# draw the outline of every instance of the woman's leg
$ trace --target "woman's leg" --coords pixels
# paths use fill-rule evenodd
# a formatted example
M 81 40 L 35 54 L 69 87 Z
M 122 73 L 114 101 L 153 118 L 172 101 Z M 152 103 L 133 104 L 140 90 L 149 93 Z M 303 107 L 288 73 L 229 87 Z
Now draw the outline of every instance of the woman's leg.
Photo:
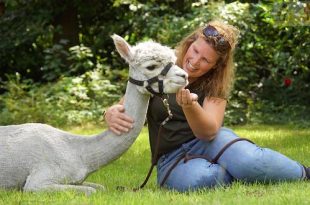
M 258 181 L 262 182 L 269 181 L 297 180 L 305 178 L 305 171 L 301 164 L 281 154 L 270 149 L 257 147 L 258 146 L 247 141 L 238 141 L 230 146 L 222 155 L 217 162 L 219 164 L 227 170 L 234 178 L 248 182 Z M 239 137 L 234 132 L 226 128 L 221 128 L 216 137 L 213 141 L 205 143 L 205 154 L 211 157 L 209 158 L 214 158 L 224 145 Z
M 199 158 L 192 159 L 187 161 L 181 160 L 178 164 L 172 171 L 165 184 L 166 187 L 182 191 L 206 187 L 212 187 L 230 184 L 235 178 L 247 182 L 252 182 L 256 181 L 261 182 L 274 182 L 279 181 L 298 180 L 306 178 L 306 174 L 305 170 L 301 164 L 281 154 L 270 149 L 260 147 L 247 141 L 238 141 L 227 148 L 214 165 L 207 160 Z M 168 170 L 179 157 L 186 152 L 190 155 L 202 155 L 206 156 L 210 159 L 214 159 L 217 154 L 221 151 L 224 146 L 233 140 L 239 138 L 234 132 L 226 128 L 221 128 L 215 139 L 210 142 L 197 139 L 185 144 L 179 149 L 161 157 L 157 165 L 158 177 L 158 184 L 162 181 Z
M 233 179 L 231 176 L 224 168 L 217 164 L 211 164 L 208 160 L 200 158 L 196 158 L 184 162 L 184 159 L 180 160 L 176 166 L 171 172 L 169 176 L 165 182 L 164 187 L 182 192 L 191 190 L 195 190 L 201 188 L 208 188 L 212 187 L 223 186 L 231 183 Z M 158 185 L 162 182 L 169 169 L 177 160 L 180 156 L 186 152 L 195 154 L 195 150 L 191 148 L 196 148 L 197 140 L 194 140 L 182 146 L 182 147 L 172 152 L 161 157 L 157 165 Z

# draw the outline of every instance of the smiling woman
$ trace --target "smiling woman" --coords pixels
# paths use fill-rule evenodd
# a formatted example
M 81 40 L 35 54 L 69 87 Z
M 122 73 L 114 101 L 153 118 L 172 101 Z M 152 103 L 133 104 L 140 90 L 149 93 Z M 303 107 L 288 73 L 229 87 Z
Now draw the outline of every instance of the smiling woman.
M 202 38 L 199 38 L 189 47 L 187 52 L 183 59 L 183 63 L 182 66 L 185 71 L 189 74 L 189 81 L 190 83 L 194 82 L 198 78 L 209 71 L 209 70 L 213 68 L 216 63 L 218 59 L 218 55 L 214 49 Z
M 233 56 L 239 35 L 239 30 L 235 27 L 223 23 L 219 21 L 212 21 L 206 26 L 200 27 L 182 40 L 176 49 L 178 59 L 176 63 L 184 69 L 189 68 L 196 69 L 195 71 L 199 72 L 198 67 L 206 72 L 201 72 L 197 79 L 192 82 L 192 86 L 200 90 L 204 90 L 204 93 L 208 96 L 223 98 L 228 98 L 234 79 L 234 71 Z M 199 65 L 195 65 L 196 62 Z M 191 78 L 190 74 L 188 78 Z M 194 72 L 192 72 L 193 76 Z
M 222 127 L 227 100 L 234 80 L 234 69 L 233 56 L 237 41 L 239 32 L 237 28 L 219 21 L 212 21 L 202 27 L 197 28 L 194 32 L 184 38 L 176 48 L 177 63 L 188 75 L 189 85 L 181 89 L 175 94 L 169 94 L 167 99 L 173 116 L 168 122 L 162 125 L 168 114 L 166 109 L 160 97 L 154 95 L 150 100 L 147 115 L 147 119 L 149 131 L 149 138 L 152 154 L 152 163 L 157 165 L 157 177 L 159 185 L 180 191 L 185 191 L 229 185 L 236 179 L 246 182 L 269 182 L 298 180 L 308 178 L 307 169 L 297 162 L 279 153 L 269 149 L 259 147 L 249 140 L 239 137 L 231 130 Z M 124 114 L 124 109 L 120 103 L 108 109 L 105 118 L 110 129 L 119 132 L 127 132 L 132 128 L 134 119 Z

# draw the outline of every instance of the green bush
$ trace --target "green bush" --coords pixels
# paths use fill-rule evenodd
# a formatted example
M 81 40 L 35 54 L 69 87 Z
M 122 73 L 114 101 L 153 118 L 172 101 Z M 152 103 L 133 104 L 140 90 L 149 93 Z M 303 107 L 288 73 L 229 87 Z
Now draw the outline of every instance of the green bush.
M 310 49 L 309 41 L 305 40 L 310 38 L 310 29 L 301 18 L 305 16 L 303 3 L 296 1 L 289 2 L 275 1 L 276 2 L 266 4 L 262 3 L 252 4 L 235 2 L 230 4 L 216 3 L 208 5 L 209 10 L 212 10 L 213 18 L 219 16 L 226 21 L 238 27 L 241 32 L 240 42 L 237 48 L 235 57 L 236 67 L 236 80 L 234 89 L 230 98 L 225 121 L 229 124 L 252 123 L 289 123 L 294 121 L 298 122 L 305 123 L 310 119 L 306 113 L 310 113 L 309 105 L 310 91 L 309 93 L 310 81 L 309 59 Z M 285 18 L 279 16 L 279 12 L 287 14 Z M 293 9 L 297 11 L 294 13 L 290 12 Z M 296 19 L 300 19 L 299 23 L 296 23 Z
M 63 77 L 55 83 L 49 83 L 44 86 L 36 84 L 31 80 L 22 80 L 19 74 L 9 77 L 9 81 L 5 83 L 4 87 L 9 91 L 1 96 L 0 103 L 0 124 L 10 124 L 30 122 L 38 122 L 47 123 L 56 126 L 60 126 L 78 124 L 89 122 L 95 122 L 101 119 L 103 109 L 118 100 L 122 94 L 122 89 L 119 89 L 124 85 L 113 85 L 101 75 L 101 71 L 98 69 L 91 71 L 89 71 L 82 75 L 77 77 Z
M 74 122 L 80 122 L 82 118 L 87 119 L 92 119 L 85 116 L 100 116 L 89 111 L 98 109 L 92 107 L 95 103 L 102 104 L 99 100 L 93 97 L 93 92 L 89 87 L 87 73 L 81 77 L 81 73 L 99 69 L 104 75 L 101 80 L 105 79 L 114 86 L 120 88 L 116 91 L 103 88 L 108 94 L 116 92 L 119 97 L 124 90 L 125 84 L 117 83 L 126 81 L 128 76 L 127 65 L 115 51 L 110 35 L 116 33 L 124 37 L 132 44 L 145 39 L 151 39 L 173 47 L 186 35 L 196 27 L 214 19 L 221 19 L 238 27 L 241 32 L 240 42 L 237 48 L 235 58 L 237 72 L 235 86 L 229 101 L 224 124 L 261 123 L 281 123 L 294 122 L 308 124 L 310 113 L 309 103 L 310 95 L 309 89 L 310 85 L 309 55 L 310 51 L 310 21 L 307 17 L 306 5 L 303 1 L 293 0 L 260 1 L 256 3 L 241 3 L 237 1 L 182 1 L 176 6 L 170 1 L 163 1 L 155 5 L 152 1 L 148 2 L 134 1 L 72 1 L 64 1 L 62 5 L 52 1 L 47 4 L 42 1 L 20 2 L 15 1 L 4 1 L 8 7 L 5 15 L 0 18 L 0 35 L 4 40 L 0 44 L 0 65 L 1 69 L 0 78 L 6 79 L 5 74 L 17 72 L 21 74 L 20 79 L 10 78 L 4 88 L 5 94 L 1 96 L 0 102 L 1 114 L 1 123 L 25 121 L 47 121 L 45 115 L 36 114 L 36 118 L 30 118 L 38 111 L 51 109 L 52 116 L 59 107 L 59 121 Z M 55 35 L 60 29 L 51 23 L 53 18 L 64 11 L 64 7 L 74 5 L 79 13 L 79 44 L 68 48 L 66 39 L 54 42 Z M 36 108 L 32 111 L 18 115 L 25 109 L 29 111 L 31 106 Z M 81 83 L 73 82 L 80 78 L 84 79 Z M 90 99 L 83 99 L 83 95 L 88 96 Z M 64 106 L 68 112 L 62 113 Z M 47 103 L 38 103 L 44 101 L 49 98 Z M 85 109 L 88 105 L 92 108 Z M 46 81 L 50 82 L 47 86 Z

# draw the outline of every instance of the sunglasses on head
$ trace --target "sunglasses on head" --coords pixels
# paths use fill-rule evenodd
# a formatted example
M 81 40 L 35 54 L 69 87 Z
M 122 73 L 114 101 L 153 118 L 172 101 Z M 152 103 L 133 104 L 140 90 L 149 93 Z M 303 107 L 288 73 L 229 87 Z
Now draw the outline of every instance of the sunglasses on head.
M 228 41 L 218 32 L 214 26 L 210 25 L 209 25 L 203 29 L 203 33 L 205 37 L 213 37 L 217 39 L 218 40 L 215 46 L 217 50 L 221 51 L 225 51 L 230 48 L 230 45 Z

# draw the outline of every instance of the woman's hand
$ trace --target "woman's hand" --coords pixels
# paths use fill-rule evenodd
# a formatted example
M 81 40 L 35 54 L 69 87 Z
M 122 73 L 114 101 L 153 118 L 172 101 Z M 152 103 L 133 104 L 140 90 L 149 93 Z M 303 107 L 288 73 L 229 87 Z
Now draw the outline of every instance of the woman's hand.
M 131 129 L 133 128 L 133 124 L 134 120 L 124 113 L 126 111 L 125 110 L 124 106 L 120 104 L 117 104 L 112 106 L 106 110 L 104 118 L 107 123 L 109 129 L 113 132 L 118 135 L 120 135 L 127 132 Z
M 187 89 L 181 88 L 181 90 L 180 88 L 176 94 L 176 100 L 179 105 L 183 108 L 187 108 L 192 106 L 193 104 L 197 103 L 198 98 L 197 94 L 193 93 L 189 93 L 191 92 Z

